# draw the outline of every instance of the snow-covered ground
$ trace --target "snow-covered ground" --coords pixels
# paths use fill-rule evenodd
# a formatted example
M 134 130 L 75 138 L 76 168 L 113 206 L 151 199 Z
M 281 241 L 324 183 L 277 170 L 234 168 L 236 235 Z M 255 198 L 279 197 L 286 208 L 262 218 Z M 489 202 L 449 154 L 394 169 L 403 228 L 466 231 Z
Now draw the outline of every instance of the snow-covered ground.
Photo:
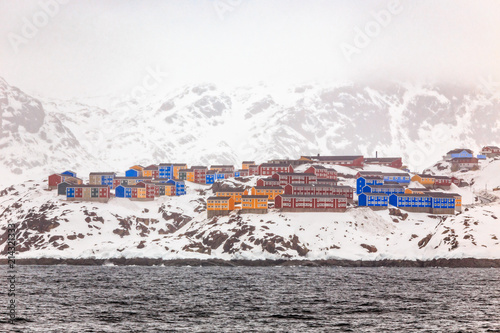
M 0 191 L 0 218 L 3 236 L 0 240 L 0 245 L 5 243 L 7 223 L 18 222 L 18 258 L 95 258 L 102 259 L 123 257 L 128 258 L 141 257 L 171 259 L 199 258 L 242 259 L 351 259 L 376 260 L 389 259 L 430 260 L 436 258 L 500 258 L 500 200 L 486 204 L 475 200 L 474 187 L 452 187 L 449 191 L 461 194 L 467 209 L 455 215 L 434 215 L 391 210 L 372 211 L 372 209 L 352 206 L 344 213 L 284 213 L 271 209 L 268 214 L 239 214 L 235 212 L 226 217 L 206 218 L 205 199 L 213 194 L 211 186 L 187 183 L 187 195 L 179 197 L 160 197 L 148 203 L 113 197 L 108 203 L 68 202 L 54 191 L 46 190 L 46 181 L 28 181 Z M 489 161 L 482 170 L 472 172 L 469 179 L 483 179 L 483 172 L 490 173 L 498 166 L 497 161 Z M 227 185 L 243 185 L 249 187 L 255 185 L 257 177 L 248 177 L 246 181 L 226 180 Z M 345 167 L 335 167 L 340 173 L 351 176 L 358 171 Z M 340 183 L 354 186 L 354 178 L 340 178 Z M 383 167 L 370 167 L 364 169 L 390 171 Z M 499 187 L 498 179 L 494 178 L 489 183 Z

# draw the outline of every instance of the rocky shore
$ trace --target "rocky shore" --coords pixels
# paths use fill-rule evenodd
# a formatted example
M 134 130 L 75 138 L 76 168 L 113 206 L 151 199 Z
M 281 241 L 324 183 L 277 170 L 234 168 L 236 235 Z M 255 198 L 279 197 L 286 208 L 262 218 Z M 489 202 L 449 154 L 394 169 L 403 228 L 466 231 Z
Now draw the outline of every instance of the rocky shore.
M 150 266 L 233 266 L 263 267 L 282 266 L 302 266 L 315 267 L 328 266 L 351 267 L 414 267 L 418 268 L 429 267 L 470 268 L 500 268 L 500 259 L 479 259 L 473 258 L 451 259 L 436 259 L 424 261 L 416 260 L 340 260 L 333 259 L 321 260 L 232 260 L 210 259 L 203 260 L 197 259 L 182 259 L 168 260 L 148 258 L 125 258 L 103 259 L 66 259 L 44 258 L 33 258 L 31 259 L 20 259 L 16 260 L 16 265 L 78 265 L 87 266 L 112 265 L 123 266 L 127 265 Z M 0 265 L 7 265 L 7 259 L 0 259 Z

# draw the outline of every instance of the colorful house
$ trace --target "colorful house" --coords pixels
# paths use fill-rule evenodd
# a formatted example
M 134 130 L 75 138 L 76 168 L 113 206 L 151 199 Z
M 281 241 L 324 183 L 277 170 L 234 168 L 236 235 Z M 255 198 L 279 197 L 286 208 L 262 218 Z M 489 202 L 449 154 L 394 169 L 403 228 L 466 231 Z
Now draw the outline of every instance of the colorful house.
M 133 169 L 132 168 L 126 171 L 125 172 L 125 177 L 142 177 L 142 172 L 141 170 Z
M 434 187 L 435 179 L 433 175 L 423 174 L 416 174 L 418 175 L 414 175 L 411 179 L 411 181 L 415 181 L 418 182 L 427 188 L 432 188 Z
M 253 175 L 258 175 L 259 173 L 259 166 L 257 165 L 250 165 L 248 169 L 249 170 L 249 174 L 250 176 Z
M 383 173 L 380 171 L 359 171 L 356 175 L 355 177 L 357 178 L 364 177 L 374 177 L 383 178 Z
M 276 173 L 292 173 L 294 172 L 293 167 L 289 164 L 284 164 L 264 163 L 258 166 L 258 174 L 261 175 L 266 175 L 271 176 Z
M 151 181 L 154 179 L 147 177 L 121 177 L 117 176 L 119 177 L 114 177 L 113 183 L 113 187 L 116 188 L 116 186 L 121 185 L 135 185 L 143 181 Z
M 403 165 L 401 157 L 387 157 L 381 158 L 375 157 L 377 158 L 365 158 L 364 161 L 365 164 L 373 165 L 377 165 L 390 167 L 398 169 L 402 168 Z
M 48 177 L 48 188 L 53 189 L 57 189 L 59 184 L 65 182 L 70 182 L 76 184 L 81 184 L 84 182 L 79 178 L 64 174 L 53 174 Z
M 175 190 L 175 194 L 170 194 L 173 195 L 178 195 L 176 196 L 185 195 L 186 193 L 186 186 L 184 181 L 179 180 L 175 180 L 171 179 L 172 180 L 164 181 L 163 182 L 164 184 L 169 185 L 169 184 L 174 186 Z M 167 191 L 166 193 L 167 197 L 169 195 Z M 166 191 L 170 190 L 166 188 Z
M 255 165 L 255 161 L 243 161 L 242 164 L 242 169 L 244 170 L 248 170 L 250 166 L 251 166 Z
M 209 169 L 205 166 L 192 166 L 191 168 L 193 171 L 193 175 L 194 179 L 193 182 L 200 184 L 205 184 L 206 177 L 206 173 L 208 170 Z
M 316 184 L 322 184 L 334 186 L 337 185 L 337 180 L 333 179 L 319 178 L 317 178 Z
M 331 168 L 326 168 L 325 166 L 319 165 L 313 165 L 304 171 L 304 173 L 311 173 L 316 174 L 317 178 L 330 179 L 336 180 L 338 179 L 337 172 L 335 169 Z
M 207 199 L 207 214 L 208 218 L 216 216 L 220 216 L 229 215 L 235 208 L 234 198 L 230 196 L 226 197 L 218 196 L 212 196 Z
M 452 183 L 452 179 L 451 177 L 443 176 L 434 176 L 434 180 L 435 180 L 434 184 L 434 188 L 444 188 L 446 189 L 450 187 Z
M 233 165 L 212 165 L 210 168 L 210 170 L 214 170 L 218 172 L 234 172 L 235 169 Z
M 216 176 L 217 172 L 214 170 L 208 170 L 206 173 L 205 185 L 206 184 L 214 184 L 216 180 Z
M 347 208 L 347 199 L 342 196 L 318 195 L 309 196 L 301 195 L 293 195 L 283 194 L 277 196 L 275 199 L 275 208 L 279 209 L 286 212 L 345 212 Z
M 143 176 L 146 177 L 150 177 L 154 179 L 157 178 L 159 178 L 159 166 L 154 164 L 148 166 L 143 169 Z
M 459 148 L 459 149 L 450 150 L 450 151 L 446 153 L 445 160 L 451 160 L 455 158 L 472 158 L 474 154 L 472 150 L 463 148 Z
M 396 193 L 404 194 L 405 190 L 406 189 L 402 186 L 398 185 L 367 185 L 363 188 L 362 192 L 365 193 L 384 193 L 388 195 L 390 195 Z
M 500 148 L 496 146 L 486 146 L 482 148 L 480 154 L 486 156 L 492 158 L 490 157 L 500 156 Z
M 276 196 L 277 196 L 284 193 L 284 189 L 282 187 L 278 186 L 256 186 L 251 189 L 251 194 L 254 195 L 265 195 L 267 196 L 269 201 L 274 201 Z
M 456 207 L 455 198 L 456 194 L 451 194 L 439 192 L 428 192 L 427 194 L 431 199 L 431 209 L 432 207 L 431 214 L 455 214 L 455 205 Z
M 364 163 L 364 158 L 362 155 L 348 156 L 320 156 L 319 154 L 316 156 L 301 156 L 300 160 L 311 161 L 309 162 L 316 163 L 338 165 L 353 167 L 363 167 Z
M 384 182 L 390 182 L 402 184 L 408 184 L 411 182 L 411 178 L 409 174 L 407 173 L 382 173 L 383 178 Z
M 266 214 L 268 211 L 268 195 L 243 195 L 241 201 L 242 199 L 241 213 Z
M 273 174 L 271 178 L 272 178 L 279 181 L 279 186 L 284 186 L 288 184 L 295 183 L 306 183 L 304 184 L 314 183 L 317 181 L 317 177 L 315 174 L 311 173 L 295 173 L 291 172 L 293 173 L 277 173 Z
M 276 179 L 269 177 L 267 178 L 261 178 L 257 180 L 256 185 L 261 187 L 268 186 L 272 186 L 270 187 L 276 186 L 280 186 L 280 181 Z
M 69 176 L 72 177 L 77 178 L 77 173 L 71 170 L 69 170 L 62 172 L 61 175 Z
M 346 197 L 349 201 L 353 199 L 353 188 L 348 186 L 335 186 L 320 184 L 289 184 L 284 187 L 284 194 L 303 195 L 331 195 L 342 196 Z
M 464 169 L 477 169 L 479 166 L 479 161 L 477 158 L 473 157 L 470 157 L 466 158 L 453 158 L 451 161 L 451 169 L 452 171 L 456 171 Z
M 361 206 L 365 206 L 373 208 L 387 208 L 389 196 L 387 194 L 383 193 L 361 193 L 358 197 L 358 205 Z
M 400 208 L 407 211 L 415 212 L 419 212 L 430 213 L 431 209 L 431 198 L 426 194 L 415 194 L 400 193 L 396 194 L 389 195 L 389 204 L 395 207 Z
M 103 185 L 84 185 L 81 184 L 77 185 L 71 185 L 66 188 L 66 197 L 68 201 L 89 201 L 108 202 L 110 197 L 110 191 L 109 186 Z
M 235 188 L 225 188 L 227 189 L 222 189 L 216 192 L 216 196 L 225 197 L 232 197 L 234 201 L 235 205 L 241 203 L 242 196 L 244 195 L 248 195 L 248 190 Z
M 250 174 L 249 169 L 240 169 L 235 171 L 235 177 L 248 177 Z
M 73 179 L 76 179 L 72 177 L 57 185 L 57 189 L 58 195 L 66 195 L 66 188 L 69 186 L 75 185 L 82 184 L 82 182 L 78 183 Z
M 383 185 L 384 183 L 383 178 L 376 176 L 362 176 L 356 179 L 356 192 L 357 194 L 361 194 L 363 192 L 363 188 L 367 185 Z
M 96 185 L 105 185 L 110 186 L 111 189 L 115 188 L 114 187 L 114 180 L 116 176 L 117 175 L 113 172 L 91 172 L 89 175 L 89 184 Z

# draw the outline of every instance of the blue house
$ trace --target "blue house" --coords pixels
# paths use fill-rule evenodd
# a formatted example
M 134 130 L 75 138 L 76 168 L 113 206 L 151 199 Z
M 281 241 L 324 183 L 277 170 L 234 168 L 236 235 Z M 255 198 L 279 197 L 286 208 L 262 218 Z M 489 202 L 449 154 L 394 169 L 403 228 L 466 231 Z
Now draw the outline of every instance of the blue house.
M 386 182 L 390 182 L 402 184 L 409 184 L 411 180 L 411 176 L 407 173 L 383 173 L 383 177 L 384 183 Z
M 206 174 L 205 181 L 206 184 L 214 184 L 214 183 L 216 179 L 216 171 L 212 170 L 208 170 Z
M 383 193 L 389 195 L 396 193 L 402 193 L 406 192 L 404 187 L 400 185 L 395 184 L 393 185 L 366 185 L 362 190 L 363 193 Z
M 363 193 L 358 196 L 358 206 L 379 207 L 387 207 L 388 205 L 388 195 L 383 193 Z
M 62 172 L 61 175 L 65 175 L 73 177 L 77 177 L 77 176 L 76 172 L 69 170 Z
M 128 186 L 120 185 L 116 187 L 115 192 L 115 197 L 126 198 L 131 198 L 132 196 L 132 188 Z
M 431 208 L 431 197 L 426 194 L 392 194 L 389 198 L 389 204 L 395 207 L 404 208 Z M 421 211 L 427 211 L 426 209 Z
M 141 172 L 138 170 L 132 169 L 130 169 L 126 171 L 125 174 L 126 177 L 139 177 L 141 176 Z
M 363 188 L 367 185 L 381 185 L 385 184 L 383 178 L 379 177 L 362 176 L 356 179 L 356 192 L 358 195 L 362 193 L 363 192 Z
M 234 176 L 235 178 L 240 177 L 240 170 L 236 170 L 234 173 Z
M 430 192 L 426 194 L 431 198 L 431 207 L 434 209 L 455 209 L 455 196 L 452 194 L 442 193 L 438 192 L 436 193 Z
M 448 158 L 446 159 L 461 158 L 470 158 L 474 157 L 473 155 L 473 151 L 469 149 L 459 148 L 461 149 L 455 149 L 448 152 L 446 156 Z
M 173 164 L 169 163 L 162 163 L 158 165 L 159 177 L 159 178 L 172 179 L 174 178 L 173 169 Z
M 225 178 L 225 174 L 223 173 L 216 173 L 216 180 L 224 180 Z
M 176 189 L 176 194 L 177 196 L 184 195 L 186 194 L 185 185 L 184 181 L 174 180 L 170 180 L 165 183 L 167 184 L 174 184 Z

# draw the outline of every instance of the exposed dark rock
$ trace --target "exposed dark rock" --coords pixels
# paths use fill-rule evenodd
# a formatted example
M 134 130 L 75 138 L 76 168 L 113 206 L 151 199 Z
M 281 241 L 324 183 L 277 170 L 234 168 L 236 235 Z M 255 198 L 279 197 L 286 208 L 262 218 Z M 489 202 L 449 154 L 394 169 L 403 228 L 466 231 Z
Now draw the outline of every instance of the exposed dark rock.
M 202 240 L 203 244 L 211 248 L 212 249 L 216 249 L 230 237 L 228 235 L 218 230 L 214 231 L 210 232 L 208 236 L 207 236 Z
M 378 251 L 376 247 L 372 245 L 364 244 L 360 244 L 360 246 L 368 250 L 368 253 L 374 253 Z
M 424 247 L 428 244 L 432 237 L 432 234 L 429 234 L 426 236 L 418 242 L 418 245 L 420 249 Z

